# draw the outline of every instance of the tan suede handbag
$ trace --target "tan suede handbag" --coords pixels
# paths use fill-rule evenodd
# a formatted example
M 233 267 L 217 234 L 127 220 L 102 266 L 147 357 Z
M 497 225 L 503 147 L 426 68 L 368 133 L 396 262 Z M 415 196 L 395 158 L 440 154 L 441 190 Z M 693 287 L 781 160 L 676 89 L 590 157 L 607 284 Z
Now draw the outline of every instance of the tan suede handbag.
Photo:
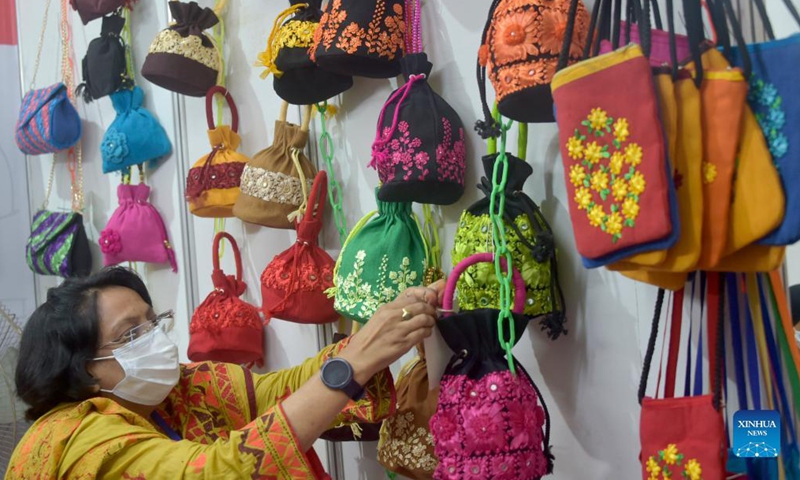
M 240 193 L 233 208 L 233 215 L 246 222 L 274 228 L 293 229 L 295 224 L 294 220 L 300 217 L 305 211 L 310 188 L 317 171 L 304 152 L 307 143 L 310 117 L 310 106 L 304 106 L 302 126 L 285 122 L 289 104 L 284 102 L 279 119 L 276 123 L 272 145 L 254 155 L 243 171 L 240 184 Z

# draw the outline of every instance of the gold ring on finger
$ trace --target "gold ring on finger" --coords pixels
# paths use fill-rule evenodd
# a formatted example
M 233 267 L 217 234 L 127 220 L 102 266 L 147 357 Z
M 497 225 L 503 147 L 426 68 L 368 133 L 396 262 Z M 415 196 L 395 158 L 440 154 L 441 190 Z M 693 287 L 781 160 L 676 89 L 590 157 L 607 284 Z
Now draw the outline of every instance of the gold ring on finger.
M 410 320 L 412 317 L 413 319 L 413 314 L 406 309 L 407 308 L 402 308 L 402 320 L 405 321 Z

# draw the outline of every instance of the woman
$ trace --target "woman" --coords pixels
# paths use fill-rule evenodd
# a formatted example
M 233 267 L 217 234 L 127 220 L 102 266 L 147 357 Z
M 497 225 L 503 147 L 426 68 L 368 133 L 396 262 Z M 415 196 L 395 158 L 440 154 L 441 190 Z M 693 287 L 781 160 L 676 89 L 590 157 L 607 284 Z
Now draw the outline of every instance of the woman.
M 163 333 L 172 313 L 157 315 L 145 286 L 136 274 L 124 268 L 110 268 L 83 279 L 71 279 L 48 291 L 47 301 L 33 313 L 23 333 L 16 376 L 17 393 L 30 406 L 26 416 L 35 421 L 14 452 L 5 478 L 100 478 L 140 480 L 214 478 L 280 478 L 305 479 L 328 478 L 311 447 L 314 441 L 330 426 L 358 421 L 377 422 L 391 414 L 395 407 L 395 392 L 388 366 L 432 332 L 443 284 L 412 288 L 379 309 L 367 325 L 351 338 L 329 347 L 297 367 L 261 376 L 235 365 L 211 362 L 179 366 L 177 346 Z

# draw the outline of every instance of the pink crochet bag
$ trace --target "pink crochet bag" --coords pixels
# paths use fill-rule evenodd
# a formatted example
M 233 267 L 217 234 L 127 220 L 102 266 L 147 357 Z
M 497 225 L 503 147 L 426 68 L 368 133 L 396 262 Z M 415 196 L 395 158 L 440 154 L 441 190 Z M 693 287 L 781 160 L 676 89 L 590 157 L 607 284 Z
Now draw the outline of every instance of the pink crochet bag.
M 473 479 L 520 480 L 539 479 L 553 470 L 553 458 L 549 448 L 550 423 L 548 410 L 537 387 L 519 363 L 514 359 L 518 375 L 511 374 L 504 352 L 498 341 L 498 309 L 478 309 L 444 316 L 437 325 L 448 346 L 456 353 L 448 364 L 441 381 L 438 407 L 430 423 L 434 439 L 435 454 L 440 461 L 433 478 L 440 480 Z M 445 311 L 452 310 L 454 293 L 458 277 L 470 266 L 476 263 L 493 261 L 493 253 L 484 253 L 471 256 L 458 264 L 448 280 L 443 305 Z M 527 321 L 523 314 L 525 298 L 525 285 L 518 271 L 514 270 L 513 277 L 516 290 L 513 312 L 516 332 L 524 331 Z
M 160 264 L 169 264 L 174 272 L 178 272 L 175 254 L 169 241 L 168 234 L 161 216 L 154 206 L 148 201 L 150 187 L 142 182 L 136 185 L 122 183 L 118 187 L 118 197 L 119 205 L 109 220 L 99 239 L 105 266 L 116 265 L 127 261 Z

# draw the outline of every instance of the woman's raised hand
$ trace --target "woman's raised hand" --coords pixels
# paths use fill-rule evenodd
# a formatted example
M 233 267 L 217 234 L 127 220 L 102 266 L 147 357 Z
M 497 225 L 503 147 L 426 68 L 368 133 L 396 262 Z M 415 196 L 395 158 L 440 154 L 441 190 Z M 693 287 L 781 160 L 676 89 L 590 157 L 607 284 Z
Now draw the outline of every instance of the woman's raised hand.
M 444 290 L 445 283 L 443 280 L 426 287 L 412 287 L 401 293 L 395 300 L 380 307 L 366 325 L 352 337 L 348 346 L 339 355 L 352 365 L 356 381 L 363 385 L 374 375 L 394 362 L 425 338 L 430 336 L 438 316 L 437 312 Z

